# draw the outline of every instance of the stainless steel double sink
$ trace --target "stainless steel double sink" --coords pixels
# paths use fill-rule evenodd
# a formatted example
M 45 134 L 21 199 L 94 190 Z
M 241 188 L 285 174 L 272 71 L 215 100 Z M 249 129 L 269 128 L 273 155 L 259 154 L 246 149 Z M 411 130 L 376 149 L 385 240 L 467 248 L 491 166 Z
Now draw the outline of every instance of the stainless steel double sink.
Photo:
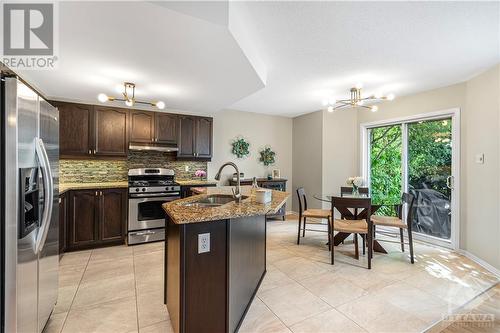
M 196 201 L 188 202 L 183 204 L 184 206 L 193 207 L 218 207 L 228 203 L 236 201 L 236 199 L 231 195 L 217 194 L 213 194 L 215 195 L 210 195 L 204 198 L 200 199 Z M 242 195 L 241 200 L 248 198 L 248 196 L 243 196 Z

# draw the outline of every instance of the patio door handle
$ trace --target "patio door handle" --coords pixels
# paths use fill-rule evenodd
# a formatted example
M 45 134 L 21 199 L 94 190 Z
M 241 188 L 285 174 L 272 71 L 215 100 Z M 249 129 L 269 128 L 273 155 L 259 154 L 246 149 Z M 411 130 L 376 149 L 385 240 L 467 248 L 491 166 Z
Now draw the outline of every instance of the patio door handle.
M 446 180 L 446 184 L 447 188 L 452 189 L 453 191 L 454 185 L 454 177 L 452 176 L 448 176 Z

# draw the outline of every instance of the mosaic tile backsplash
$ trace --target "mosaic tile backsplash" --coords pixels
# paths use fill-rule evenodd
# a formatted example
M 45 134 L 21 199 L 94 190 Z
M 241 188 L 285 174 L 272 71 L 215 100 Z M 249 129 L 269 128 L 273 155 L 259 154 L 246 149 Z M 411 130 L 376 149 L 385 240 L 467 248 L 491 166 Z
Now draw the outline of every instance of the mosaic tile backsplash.
M 60 160 L 60 183 L 67 183 L 111 182 L 122 181 L 127 181 L 127 173 L 129 168 L 161 167 L 175 170 L 176 179 L 183 180 L 193 179 L 196 170 L 202 170 L 207 171 L 207 162 L 193 161 L 178 161 L 172 156 L 167 153 L 155 152 L 130 152 L 126 160 Z M 189 166 L 189 171 L 185 171 L 185 166 Z

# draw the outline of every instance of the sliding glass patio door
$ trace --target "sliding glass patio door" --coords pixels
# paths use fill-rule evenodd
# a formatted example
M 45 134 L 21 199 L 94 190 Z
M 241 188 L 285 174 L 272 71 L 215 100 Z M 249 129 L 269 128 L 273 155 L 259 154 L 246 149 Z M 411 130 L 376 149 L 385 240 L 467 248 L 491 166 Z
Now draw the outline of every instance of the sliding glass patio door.
M 458 240 L 458 194 L 456 189 L 458 176 L 458 111 L 424 117 L 395 121 L 384 124 L 365 125 L 365 172 L 369 182 L 374 203 L 386 205 L 376 213 L 386 215 L 397 215 L 392 205 L 399 202 L 402 191 L 412 193 L 415 197 L 412 228 L 415 236 L 426 241 L 449 247 L 456 247 Z
M 452 191 L 452 134 L 451 129 L 452 121 L 451 117 L 445 119 L 422 121 L 407 124 L 407 185 L 408 191 L 415 196 L 415 206 L 413 223 L 412 227 L 415 232 L 445 240 L 451 241 Z

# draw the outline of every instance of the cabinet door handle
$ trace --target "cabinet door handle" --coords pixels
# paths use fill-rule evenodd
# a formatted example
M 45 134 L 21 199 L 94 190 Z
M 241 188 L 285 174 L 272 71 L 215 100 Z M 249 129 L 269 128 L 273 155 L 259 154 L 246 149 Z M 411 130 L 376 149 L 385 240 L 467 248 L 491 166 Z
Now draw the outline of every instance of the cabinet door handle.
M 95 194 L 95 196 L 98 196 L 98 191 L 96 191 Z
M 89 149 L 88 152 L 89 156 L 90 155 L 92 154 L 92 150 Z

